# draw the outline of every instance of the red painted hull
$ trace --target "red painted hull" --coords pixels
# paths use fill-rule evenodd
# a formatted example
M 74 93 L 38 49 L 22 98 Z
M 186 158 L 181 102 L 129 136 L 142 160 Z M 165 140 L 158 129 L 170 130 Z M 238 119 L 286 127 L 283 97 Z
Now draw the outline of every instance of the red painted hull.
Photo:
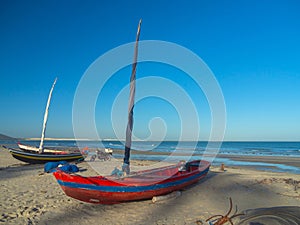
M 197 182 L 205 176 L 209 169 L 210 163 L 206 161 L 192 161 L 186 164 L 186 171 L 178 171 L 179 166 L 177 165 L 164 167 L 152 170 L 142 171 L 124 178 L 117 178 L 112 176 L 106 177 L 99 176 L 97 177 L 84 177 L 77 175 L 73 175 L 60 171 L 54 172 L 54 175 L 60 185 L 66 194 L 71 197 L 82 201 L 91 203 L 110 204 L 138 200 L 149 199 L 155 196 L 163 195 L 175 191 L 180 190 L 187 186 Z

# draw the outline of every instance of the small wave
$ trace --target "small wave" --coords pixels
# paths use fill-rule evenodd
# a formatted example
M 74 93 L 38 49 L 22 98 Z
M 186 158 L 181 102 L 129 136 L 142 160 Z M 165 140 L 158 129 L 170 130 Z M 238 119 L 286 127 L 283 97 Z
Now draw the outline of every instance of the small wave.
M 110 146 L 121 147 L 124 145 L 120 144 L 109 143 Z

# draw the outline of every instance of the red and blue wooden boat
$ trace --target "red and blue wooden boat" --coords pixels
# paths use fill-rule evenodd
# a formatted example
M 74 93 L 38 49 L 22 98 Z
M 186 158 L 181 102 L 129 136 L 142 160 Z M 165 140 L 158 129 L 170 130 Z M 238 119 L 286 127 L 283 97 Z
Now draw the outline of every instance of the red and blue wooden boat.
M 59 170 L 59 168 L 54 174 L 54 175 L 65 194 L 73 198 L 89 203 L 108 204 L 112 204 L 131 201 L 150 199 L 155 196 L 165 195 L 174 191 L 181 190 L 187 186 L 197 182 L 205 176 L 209 170 L 210 162 L 197 160 L 195 161 L 191 161 L 185 164 L 184 169 L 182 169 L 182 164 L 173 165 L 137 172 L 124 177 L 110 176 L 105 176 L 86 177 L 74 174 L 69 174 Z
M 174 165 L 136 172 L 130 172 L 130 160 L 131 140 L 133 124 L 133 114 L 135 90 L 135 80 L 137 61 L 137 52 L 141 21 L 139 23 L 135 46 L 134 61 L 132 65 L 132 72 L 130 80 L 130 88 L 128 114 L 128 122 L 126 132 L 126 137 L 125 150 L 122 170 L 123 174 L 119 177 L 114 175 L 106 176 L 84 177 L 79 175 L 69 174 L 58 169 L 54 174 L 55 177 L 65 193 L 71 197 L 86 202 L 104 204 L 111 204 L 130 201 L 149 199 L 155 196 L 165 195 L 174 191 L 180 190 L 191 184 L 195 183 L 204 177 L 209 172 L 210 163 L 206 161 L 202 161 L 198 160 L 189 162 L 183 165 L 181 163 Z

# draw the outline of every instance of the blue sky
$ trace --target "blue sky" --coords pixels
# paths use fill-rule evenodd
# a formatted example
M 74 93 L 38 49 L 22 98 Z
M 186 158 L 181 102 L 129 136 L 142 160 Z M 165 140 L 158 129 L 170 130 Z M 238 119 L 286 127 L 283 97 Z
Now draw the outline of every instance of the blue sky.
M 300 41 L 300 3 L 295 1 L 147 1 L 13 1 L 3 0 L 0 9 L 0 63 L 1 84 L 0 93 L 0 133 L 16 137 L 39 137 L 48 93 L 55 77 L 59 77 L 53 96 L 49 117 L 46 137 L 72 137 L 72 104 L 77 85 L 87 68 L 100 56 L 111 49 L 123 44 L 134 41 L 138 20 L 143 18 L 140 40 L 162 40 L 176 43 L 189 49 L 202 58 L 213 72 L 219 83 L 224 95 L 227 114 L 227 124 L 225 140 L 293 140 L 300 141 Z M 180 121 L 175 109 L 161 99 L 149 98 L 142 101 L 136 106 L 135 135 L 141 138 L 149 137 L 148 122 L 154 117 L 163 117 L 167 126 L 166 139 L 177 139 L 180 134 Z M 200 138 L 205 140 L 209 134 L 210 116 L 208 105 L 204 97 L 189 78 L 173 68 L 166 68 L 162 65 L 147 65 L 139 65 L 137 77 L 162 72 L 163 76 L 180 84 L 185 88 L 193 100 L 199 113 L 199 118 L 201 127 Z M 98 98 L 95 117 L 99 133 L 105 138 L 115 138 L 110 121 L 110 107 L 117 94 L 129 82 L 130 66 L 116 74 L 107 84 L 103 93 Z M 126 120 L 126 107 L 118 116 L 122 121 Z

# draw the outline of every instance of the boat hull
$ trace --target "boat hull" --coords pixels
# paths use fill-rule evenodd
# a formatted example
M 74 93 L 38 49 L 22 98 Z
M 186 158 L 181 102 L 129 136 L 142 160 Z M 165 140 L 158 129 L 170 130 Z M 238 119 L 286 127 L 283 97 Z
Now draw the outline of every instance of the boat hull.
M 112 177 L 106 178 L 101 176 L 95 177 L 84 177 L 76 175 L 72 175 L 61 171 L 54 172 L 54 175 L 64 192 L 69 196 L 78 200 L 90 203 L 107 204 L 111 204 L 139 200 L 150 199 L 155 196 L 165 195 L 174 191 L 182 190 L 184 188 L 204 178 L 209 170 L 210 163 L 206 161 L 193 161 L 189 163 L 190 171 L 178 171 L 178 166 L 161 168 L 159 171 L 157 168 L 153 174 L 150 170 L 144 172 L 139 172 L 137 176 L 131 176 L 120 179 L 119 180 Z
M 36 153 L 32 153 L 20 150 L 14 149 L 9 149 L 9 151 L 13 157 L 21 161 L 32 164 L 43 164 L 48 162 L 67 161 L 69 162 L 79 160 L 83 160 L 83 156 L 79 153 L 61 154 L 41 153 L 43 154 Z

